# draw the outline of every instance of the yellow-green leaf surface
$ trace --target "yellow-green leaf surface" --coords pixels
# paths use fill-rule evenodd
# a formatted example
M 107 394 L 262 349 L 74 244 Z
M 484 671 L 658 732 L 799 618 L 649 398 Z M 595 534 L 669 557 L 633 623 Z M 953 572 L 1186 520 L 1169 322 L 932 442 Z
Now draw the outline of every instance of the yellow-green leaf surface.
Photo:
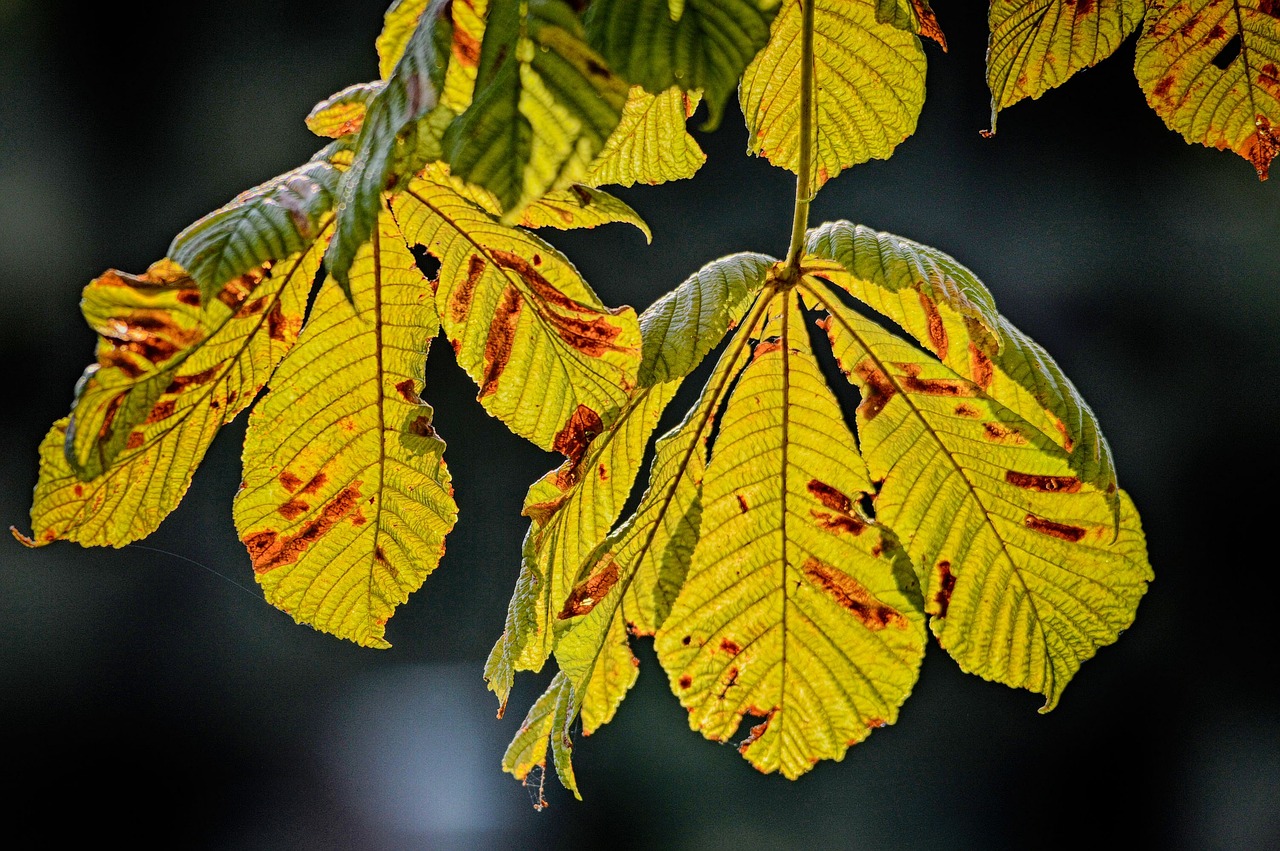
M 375 42 L 375 46 L 379 59 L 379 73 L 384 81 L 392 76 L 396 65 L 402 57 L 423 13 L 433 1 L 437 7 L 442 5 L 442 0 L 394 0 L 391 5 L 384 14 L 383 28 Z
M 898 144 L 913 132 L 925 97 L 925 57 L 917 35 L 876 19 L 876 0 L 816 0 L 814 42 L 814 126 L 813 186 L 815 190 L 845 168 L 875 158 L 888 158 Z M 739 95 L 750 135 L 749 151 L 767 157 L 774 165 L 796 172 L 799 168 L 801 81 L 800 71 L 802 14 L 800 0 L 785 0 L 773 23 L 770 41 L 745 71 Z
M 587 426 L 607 421 L 625 404 L 634 385 L 641 354 L 639 325 L 631 307 L 607 310 L 562 253 L 529 232 L 502 224 L 470 199 L 441 168 L 430 167 L 393 198 L 396 215 L 410 244 L 423 244 L 441 263 L 435 302 L 445 331 L 456 350 L 458 362 L 479 385 L 481 404 L 516 433 L 551 451 L 568 444 Z
M 748 714 L 759 720 L 738 748 L 757 769 L 796 778 L 820 759 L 838 759 L 873 728 L 892 723 L 915 681 L 924 650 L 924 614 L 910 566 L 892 538 L 862 514 L 856 501 L 873 489 L 853 438 L 814 358 L 794 290 L 775 296 L 772 315 L 729 400 L 703 483 L 700 532 L 684 586 L 656 637 L 655 647 L 694 728 L 713 740 L 728 741 Z
M 507 223 L 515 223 L 524 207 L 547 192 L 584 181 L 593 160 L 619 122 L 629 88 L 586 43 L 576 12 L 563 0 L 491 0 L 486 21 L 473 99 L 463 114 L 451 124 L 444 137 L 444 151 L 453 174 L 491 191 L 501 202 Z
M 305 119 L 308 129 L 319 136 L 337 139 L 358 132 L 363 123 L 368 102 L 381 90 L 384 84 L 379 81 L 375 82 L 354 84 L 343 89 L 315 105 Z
M 726 100 L 734 90 L 746 66 L 769 39 L 770 24 L 777 11 L 777 3 L 754 0 L 686 0 L 680 15 L 673 18 L 668 0 L 594 0 L 585 17 L 588 39 L 618 74 L 656 95 L 674 86 L 686 91 L 701 91 L 706 97 L 709 113 L 704 130 L 713 130 L 719 125 Z
M 997 111 L 1026 98 L 1037 98 L 1050 89 L 1059 86 L 1078 71 L 1096 64 L 1112 54 L 1142 20 L 1144 0 L 993 0 L 989 9 L 990 38 L 987 53 L 987 81 L 992 94 L 993 128 Z
M 946 39 L 928 0 L 876 0 L 876 12 L 877 20 L 891 24 L 900 29 L 904 29 L 931 39 L 938 43 L 944 52 L 948 49 Z
M 331 278 L 322 286 L 298 344 L 279 367 L 268 392 L 251 415 L 244 453 L 244 482 L 235 502 L 235 524 L 252 557 L 254 570 L 268 600 L 300 621 L 365 646 L 386 647 L 385 622 L 437 565 L 456 515 L 449 474 L 442 459 L 444 444 L 432 426 L 432 409 L 420 399 L 425 359 L 430 340 L 438 330 L 430 284 L 421 276 L 390 212 L 383 212 L 371 240 L 361 248 L 351 269 L 352 304 Z
M 178 504 L 218 429 L 249 405 L 299 335 L 307 298 L 325 246 L 322 238 L 306 251 L 228 282 L 217 299 L 201 310 L 195 282 L 170 261 L 161 261 L 140 277 L 109 271 L 86 288 L 83 303 L 88 321 L 101 334 L 97 364 L 82 378 L 73 417 L 57 422 L 40 447 L 41 465 L 32 508 L 33 542 L 42 544 L 61 539 L 97 546 L 121 546 L 149 535 Z
M 546 755 L 549 743 L 556 757 L 567 747 L 567 734 L 558 732 L 568 729 L 567 719 L 571 690 L 563 674 L 558 674 L 545 692 L 531 708 L 515 737 L 505 753 L 502 762 L 503 770 L 527 783 L 530 773 L 536 768 L 542 769 L 538 779 L 539 798 L 534 807 L 541 810 L 546 804 L 542 794 L 542 784 L 545 779 Z M 571 764 L 567 759 L 556 758 L 557 774 L 564 786 L 580 799 Z
M 488 0 L 454 0 L 451 5 L 453 27 L 449 62 L 441 95 L 440 102 L 456 114 L 460 114 L 470 105 L 473 96 L 485 27 L 485 20 L 488 10 Z
M 843 221 L 824 224 L 809 233 L 807 245 L 814 255 L 836 261 L 840 268 L 816 271 L 896 323 L 951 369 L 981 387 L 984 393 L 1015 413 L 1069 453 L 1071 466 L 1084 480 L 1113 495 L 1117 485 L 1113 458 L 1093 412 L 1051 356 L 999 314 L 990 293 L 971 271 L 941 251 L 896 236 Z
M 675 86 L 655 96 L 636 85 L 630 91 L 620 122 L 590 167 L 583 183 L 596 186 L 610 184 L 631 186 L 636 183 L 655 184 L 692 177 L 706 160 L 706 156 L 686 128 L 687 121 L 697 108 L 700 98 L 697 92 L 683 92 Z
M 1271 162 L 1280 150 L 1280 9 L 1273 0 L 1186 0 L 1176 3 L 1165 0 L 1149 0 L 1143 31 L 1138 42 L 1135 72 L 1149 103 L 1169 127 L 1181 133 L 1187 141 L 1236 152 L 1255 166 L 1260 179 L 1266 179 Z
M 832 290 L 817 284 L 812 292 L 830 316 L 824 323 L 840 366 L 863 394 L 857 414 L 860 448 L 874 479 L 883 482 L 875 499 L 875 517 L 899 535 L 917 568 L 938 642 L 970 673 L 1046 695 L 1043 712 L 1054 707 L 1077 668 L 1130 624 L 1151 574 L 1139 521 L 1130 500 L 1121 492 L 1119 527 L 1106 493 L 1075 474 L 1064 449 L 947 365 L 903 342 L 843 304 Z

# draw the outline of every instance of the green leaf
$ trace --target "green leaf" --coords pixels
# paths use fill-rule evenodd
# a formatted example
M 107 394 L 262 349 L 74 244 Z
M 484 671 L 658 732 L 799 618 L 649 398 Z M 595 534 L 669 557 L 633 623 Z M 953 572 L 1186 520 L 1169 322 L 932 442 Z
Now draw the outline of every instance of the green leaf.
M 40 447 L 40 474 L 31 511 L 33 534 L 23 542 L 43 545 L 62 538 L 90 546 L 122 546 L 149 535 L 178 504 L 219 428 L 249 405 L 297 338 L 307 299 L 323 253 L 322 238 L 305 251 L 230 281 L 210 304 L 201 308 L 195 282 L 171 261 L 160 261 L 141 277 L 110 271 L 86 287 L 83 304 L 88 322 L 99 332 L 98 361 L 81 380 L 72 416 L 56 423 Z M 322 235 L 331 228 L 332 217 L 320 227 Z
M 440 157 L 439 140 L 442 120 L 419 121 L 430 115 L 437 104 L 437 84 L 433 82 L 445 57 L 439 55 L 436 32 L 445 3 L 433 0 L 417 21 L 384 87 L 367 103 L 365 117 L 355 140 L 353 162 L 340 181 L 337 229 L 325 257 L 326 267 L 345 293 L 350 291 L 349 270 L 359 247 L 368 241 L 381 210 L 383 191 L 421 168 L 427 161 Z M 389 15 L 402 8 L 406 14 L 415 3 L 407 1 L 393 6 Z
M 636 183 L 655 184 L 692 177 L 706 160 L 706 156 L 686 128 L 686 122 L 696 109 L 701 96 L 697 93 L 685 93 L 675 86 L 656 96 L 635 85 L 630 91 L 620 122 L 590 167 L 584 183 L 591 185 L 617 184 L 630 187 Z
M 635 383 L 640 357 L 640 333 L 635 313 L 629 306 L 608 311 L 565 256 L 544 241 L 522 229 L 504 225 L 471 200 L 442 167 L 431 166 L 395 196 L 392 206 L 410 244 L 421 244 L 441 262 L 436 302 L 443 327 L 457 354 L 457 361 L 480 386 L 479 401 L 513 431 L 549 451 L 576 444 L 584 430 L 596 429 L 624 406 Z
M 334 206 L 341 172 L 332 161 L 338 149 L 331 145 L 317 153 L 310 162 L 243 193 L 221 208 L 205 216 L 185 229 L 173 240 L 168 253 L 198 283 L 202 304 L 211 304 L 225 284 L 269 262 L 283 259 L 308 247 L 316 238 Z
M 831 317 L 823 322 L 838 362 L 863 395 L 857 414 L 860 448 L 874 478 L 882 483 L 875 500 L 876 517 L 902 539 L 920 576 L 934 634 L 965 671 L 1046 695 L 1043 712 L 1053 708 L 1079 666 L 1130 624 L 1151 575 L 1140 525 L 1131 501 L 1121 492 L 1119 526 L 1105 492 L 1075 476 L 1064 449 L 947 365 L 901 341 L 841 303 L 826 285 L 814 284 L 812 294 Z
M 316 135 L 335 139 L 345 137 L 358 132 L 364 121 L 368 102 L 380 92 L 385 85 L 380 81 L 350 85 L 315 105 L 306 118 L 306 126 Z
M 901 141 L 914 132 L 925 95 L 925 56 L 916 35 L 877 20 L 874 0 L 816 0 L 814 42 L 814 190 L 850 166 L 876 158 L 887 158 Z M 750 136 L 749 151 L 795 173 L 799 169 L 801 93 L 800 61 L 802 13 L 800 0 L 786 0 L 773 23 L 770 41 L 746 70 L 739 92 Z
M 713 741 L 728 741 L 746 715 L 762 716 L 738 749 L 757 769 L 796 778 L 820 759 L 841 759 L 847 747 L 865 738 L 871 729 L 892 723 L 916 679 L 925 644 L 923 608 L 910 566 L 894 540 L 857 509 L 858 496 L 873 490 L 851 434 L 813 356 L 794 291 L 785 291 L 774 297 L 767 322 L 730 398 L 703 482 L 701 524 L 687 578 L 671 612 L 656 635 L 655 647 L 694 729 Z
M 1174 4 L 1165 0 L 1148 0 L 1144 28 L 1138 42 L 1135 72 L 1149 103 L 1170 128 L 1180 132 L 1187 141 L 1236 152 L 1255 166 L 1260 179 L 1266 180 L 1271 162 L 1280 150 L 1280 28 L 1280 8 L 1271 0 L 1190 0 Z
M 1118 513 L 1116 472 L 1111 452 L 1091 409 L 1051 356 L 997 312 L 992 295 L 972 272 L 944 253 L 903 238 L 840 221 L 810 231 L 807 247 L 816 256 L 836 261 L 838 268 L 813 271 L 832 281 L 909 332 L 922 345 L 955 372 L 978 385 L 986 393 L 1064 449 L 1076 474 L 1108 495 Z
M 586 179 L 590 165 L 620 121 L 629 85 L 609 70 L 603 59 L 586 45 L 578 17 L 563 0 L 493 0 L 486 24 L 473 102 L 445 133 L 444 150 L 452 172 L 466 181 L 486 188 L 500 200 L 508 224 L 518 221 L 522 209 L 546 193 Z
M 456 516 L 449 473 L 442 458 L 444 444 L 432 426 L 432 409 L 420 399 L 423 366 L 431 338 L 439 331 L 429 284 L 421 275 L 390 212 L 382 213 L 372 239 L 360 249 L 351 268 L 352 304 L 331 278 L 322 286 L 300 340 L 271 381 L 271 388 L 250 417 L 244 452 L 244 483 L 234 502 L 236 525 L 268 601 L 301 621 L 364 646 L 386 647 L 385 622 L 437 565 Z
M 726 100 L 736 87 L 745 67 L 769 39 L 769 26 L 777 10 L 754 0 L 686 0 L 679 16 L 673 15 L 668 0 L 595 0 L 586 17 L 588 39 L 617 73 L 656 96 L 673 86 L 685 91 L 703 91 L 710 114 L 703 130 L 710 131 L 719 126 Z
M 1059 86 L 1079 70 L 1093 66 L 1112 54 L 1142 20 L 1144 0 L 993 0 L 989 9 L 990 38 L 987 53 L 987 79 L 992 95 L 992 133 L 995 129 L 997 111 L 1026 98 L 1037 98 L 1052 88 Z

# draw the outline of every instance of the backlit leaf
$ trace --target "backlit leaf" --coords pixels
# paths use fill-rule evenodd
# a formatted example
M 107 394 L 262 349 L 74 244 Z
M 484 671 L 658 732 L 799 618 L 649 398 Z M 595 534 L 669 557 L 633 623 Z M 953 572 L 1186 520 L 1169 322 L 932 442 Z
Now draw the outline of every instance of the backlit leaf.
M 760 719 L 738 748 L 757 769 L 796 778 L 820 759 L 841 759 L 847 747 L 865 738 L 870 729 L 892 723 L 915 681 L 924 650 L 924 614 L 910 566 L 891 535 L 876 527 L 856 506 L 859 495 L 873 490 L 862 458 L 812 354 L 794 290 L 774 298 L 771 319 L 730 397 L 703 482 L 700 532 L 686 581 L 656 638 L 655 647 L 694 729 L 713 740 L 728 741 L 747 714 Z
M 930 6 L 928 0 L 876 0 L 876 16 L 877 20 L 931 39 L 938 43 L 944 52 L 948 49 L 946 39 Z
M 887 158 L 901 141 L 913 132 L 924 101 L 925 57 L 917 35 L 876 19 L 876 0 L 816 0 L 814 43 L 814 190 L 851 165 L 875 158 Z M 800 0 L 785 0 L 773 24 L 771 38 L 746 71 L 739 92 L 750 136 L 749 150 L 794 173 L 799 169 L 801 82 L 800 65 L 802 13 Z
M 1135 72 L 1149 103 L 1169 127 L 1180 132 L 1187 141 L 1236 152 L 1254 165 L 1260 178 L 1266 180 L 1270 164 L 1280 149 L 1280 23 L 1280 6 L 1272 0 L 1188 0 L 1174 4 L 1166 0 L 1149 0 L 1143 31 L 1138 42 Z
M 516 222 L 523 208 L 547 192 L 585 180 L 591 163 L 620 120 L 628 89 L 627 83 L 608 69 L 603 59 L 586 45 L 577 15 L 563 0 L 492 0 L 485 27 L 474 97 L 468 109 L 449 127 L 444 139 L 445 155 L 454 174 L 493 193 L 501 202 L 507 222 Z
M 122 546 L 149 535 L 178 504 L 219 428 L 250 404 L 299 334 L 307 298 L 324 250 L 323 237 L 307 250 L 228 282 L 214 302 L 201 309 L 195 282 L 171 261 L 160 261 L 141 277 L 110 271 L 85 288 L 85 316 L 100 335 L 97 364 L 82 377 L 73 416 L 56 423 L 41 445 L 41 466 L 32 509 L 33 543 L 43 544 L 64 538 L 89 546 Z M 321 228 L 323 234 L 331 230 L 332 217 Z
M 1112 54 L 1142 20 L 1144 0 L 992 0 L 989 11 L 990 38 L 987 53 L 987 81 L 992 94 L 992 132 L 997 111 L 1026 98 L 1037 98 L 1050 89 L 1059 86 L 1079 70 L 1093 66 Z
M 429 283 L 420 274 L 391 214 L 384 211 L 371 241 L 362 246 L 351 269 L 352 304 L 330 278 L 319 292 L 301 339 L 271 380 L 271 388 L 250 417 L 244 456 L 244 482 L 235 502 L 236 525 L 268 601 L 305 623 L 365 646 L 388 647 L 384 634 L 387 619 L 439 562 L 445 537 L 457 519 L 449 473 L 442 459 L 444 444 L 432 426 L 432 409 L 420 399 L 426 353 L 438 326 Z
M 1129 625 L 1151 575 L 1136 511 L 1122 492 L 1119 529 L 1106 493 L 1075 475 L 1062 448 L 954 370 L 895 337 L 841 303 L 831 291 L 817 285 L 812 292 L 830 316 L 824 323 L 838 362 L 863 395 L 857 414 L 860 447 L 874 478 L 882 482 L 875 504 L 876 518 L 900 536 L 920 576 L 935 636 L 967 672 L 1046 695 L 1045 712 L 1054 707 L 1079 665 Z
M 440 102 L 455 114 L 460 114 L 471 104 L 479 64 L 489 0 L 454 0 L 451 7 L 453 24 L 449 60 Z
M 632 308 L 606 309 L 568 260 L 551 245 L 522 229 L 503 225 L 466 196 L 442 168 L 430 167 L 397 194 L 392 204 L 408 242 L 421 244 L 441 262 L 436 302 L 444 330 L 457 352 L 457 361 L 480 386 L 480 403 L 516 433 L 551 451 L 577 444 L 586 432 L 596 431 L 628 400 L 640 359 L 640 330 Z
M 655 184 L 692 177 L 706 160 L 706 156 L 686 128 L 686 122 L 696 109 L 701 96 L 698 92 L 687 93 L 674 86 L 658 95 L 651 94 L 639 86 L 633 86 L 630 92 L 619 123 L 592 164 L 583 182 L 589 185 L 615 184 L 629 186 L 636 183 Z
M 319 137 L 340 138 L 358 132 L 363 123 L 368 103 L 383 87 L 383 82 L 377 82 L 356 84 L 347 87 L 315 105 L 306 118 L 306 126 Z
M 710 112 L 704 130 L 713 130 L 719 125 L 726 100 L 736 87 L 744 69 L 769 38 L 769 25 L 777 11 L 775 3 L 764 4 L 754 0 L 686 0 L 679 18 L 673 16 L 668 0 L 597 0 L 590 6 L 586 19 L 588 38 L 618 75 L 656 95 L 672 87 L 703 92 Z
M 539 810 L 546 806 L 542 793 L 542 784 L 545 779 L 546 755 L 549 743 L 557 757 L 566 747 L 566 735 L 560 732 L 568 728 L 567 716 L 571 690 L 563 674 L 558 674 L 545 692 L 532 707 L 504 755 L 502 764 L 504 771 L 527 783 L 530 773 L 536 768 L 540 769 L 538 799 L 534 807 Z M 569 759 L 556 758 L 556 773 L 565 787 L 581 800 Z

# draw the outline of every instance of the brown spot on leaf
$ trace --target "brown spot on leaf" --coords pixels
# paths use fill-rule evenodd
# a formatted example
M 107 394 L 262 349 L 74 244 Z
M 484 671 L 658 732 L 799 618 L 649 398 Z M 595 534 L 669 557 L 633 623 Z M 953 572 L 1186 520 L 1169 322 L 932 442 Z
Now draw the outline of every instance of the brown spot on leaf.
M 473 254 L 469 259 L 467 275 L 454 290 L 450 302 L 450 316 L 456 322 L 461 322 L 466 319 L 469 312 L 475 289 L 486 267 L 486 262 L 482 257 Z
M 361 495 L 359 488 L 362 482 L 356 481 L 343 490 L 327 503 L 307 525 L 294 535 L 282 537 L 274 530 L 265 530 L 246 537 L 244 542 L 250 553 L 255 572 L 263 573 L 297 561 L 307 547 L 327 533 L 342 519 L 353 512 Z
M 174 415 L 176 408 L 176 401 L 172 399 L 165 399 L 156 404 L 146 418 L 143 424 L 150 424 L 162 421 Z
M 247 302 L 237 312 L 237 317 L 246 317 L 258 314 L 263 311 L 267 298 L 265 295 Z
M 327 482 L 327 475 L 323 472 L 317 472 L 308 482 L 305 487 L 302 488 L 301 493 L 306 494 L 312 494 L 318 492 L 323 485 Z
M 692 680 L 691 676 L 686 674 L 681 676 L 679 680 L 679 687 L 682 689 L 688 689 L 692 684 Z
M 930 340 L 932 350 L 940 360 L 945 360 L 949 350 L 949 341 L 943 320 L 935 302 L 921 290 L 918 294 L 921 305 L 926 315 L 928 335 Z
M 776 339 L 770 339 L 759 342 L 756 346 L 753 352 L 753 361 L 767 354 L 781 349 L 781 343 Z
M 1081 488 L 1081 480 L 1074 476 L 1043 475 L 1031 474 L 1008 470 L 1005 475 L 1005 480 L 1012 485 L 1025 489 L 1048 492 L 1078 493 Z
M 721 641 L 719 646 L 722 651 L 731 656 L 737 656 L 741 651 L 741 646 L 735 641 L 729 638 L 723 638 Z
M 832 566 L 810 556 L 801 567 L 805 576 L 827 593 L 840 605 L 856 617 L 869 629 L 875 631 L 890 626 L 900 629 L 907 629 L 907 620 L 902 614 L 877 600 L 860 582 Z
M 1027 442 L 1026 438 L 1015 428 L 996 422 L 984 422 L 983 427 L 983 435 L 985 439 L 994 442 L 1007 442 L 1022 445 Z
M 980 388 L 985 391 L 989 389 L 994 378 L 994 366 L 987 355 L 971 342 L 969 346 L 970 360 L 970 379 Z
M 178 375 L 174 377 L 164 392 L 172 394 L 182 392 L 191 387 L 201 385 L 216 377 L 222 367 L 222 363 L 190 375 Z
M 583 305 L 568 297 L 546 279 L 533 265 L 517 254 L 493 248 L 490 253 L 497 264 L 502 268 L 516 273 L 536 296 L 536 308 L 565 343 L 591 357 L 598 357 L 615 348 L 614 341 L 621 332 L 621 327 L 612 323 L 597 309 Z
M 965 397 L 974 395 L 974 389 L 971 383 L 963 379 L 938 378 L 930 379 L 922 379 L 910 374 L 901 377 L 901 384 L 907 392 L 933 396 Z
M 603 424 L 599 414 L 584 404 L 580 404 L 571 417 L 554 439 L 553 450 L 566 456 L 571 466 L 576 468 L 581 462 L 591 442 L 603 429 Z
M 131 450 L 135 450 L 141 447 L 145 442 L 145 437 L 143 433 L 139 431 L 135 431 L 130 434 L 126 441 L 126 449 Z
M 746 513 L 749 507 L 746 498 L 740 493 L 734 493 L 742 513 Z
M 500 378 L 510 358 L 522 303 L 518 290 L 513 286 L 508 285 L 504 290 L 492 320 L 485 346 L 484 359 L 484 372 L 479 397 L 482 398 L 495 392 Z
M 896 390 L 883 371 L 871 365 L 867 362 L 863 362 L 855 369 L 859 378 L 866 386 L 863 393 L 864 397 L 857 410 L 858 414 L 862 416 L 865 421 L 870 422 L 885 408 L 895 394 Z
M 689 646 L 692 640 L 690 635 L 687 635 L 682 638 L 681 642 L 683 646 Z
M 1028 512 L 1023 524 L 1028 528 L 1043 534 L 1058 538 L 1070 542 L 1077 542 L 1085 536 L 1086 530 L 1076 526 L 1056 522 Z
M 811 514 L 817 521 L 820 526 L 835 533 L 848 533 L 856 536 L 862 533 L 866 527 L 865 522 L 858 518 L 849 514 L 833 514 L 816 510 L 811 510 Z
M 405 379 L 395 384 L 394 387 L 403 399 L 410 404 L 416 405 L 422 404 L 422 400 L 417 393 L 415 387 L 415 383 L 413 379 Z
M 598 472 L 600 480 L 604 481 L 608 480 L 609 476 L 607 468 L 604 464 L 600 464 L 598 468 Z
M 976 418 L 980 416 L 980 411 L 965 403 L 959 403 L 954 410 L 956 415 L 971 418 Z
M 477 68 L 479 59 L 481 46 L 479 40 L 471 33 L 461 27 L 454 27 L 452 46 L 452 52 L 461 67 L 468 68 Z
M 310 509 L 310 505 L 305 501 L 298 499 L 292 499 L 279 506 L 278 511 L 286 520 L 292 521 Z
M 434 428 L 429 417 L 421 415 L 408 422 L 408 432 L 413 435 L 425 438 L 438 438 L 438 434 Z
M 83 497 L 83 486 L 77 483 L 74 487 L 74 495 L 77 497 Z
M 1280 151 L 1280 134 L 1275 133 L 1271 123 L 1264 115 L 1258 114 L 1255 119 L 1256 131 L 1246 138 L 1242 146 L 1242 153 L 1255 167 L 1260 180 L 1264 180 L 1268 178 L 1270 164 Z
M 934 606 L 934 614 L 941 618 L 945 618 L 949 607 L 949 603 L 957 580 L 951 570 L 951 563 L 947 560 L 942 560 L 937 563 L 935 571 L 935 583 L 937 587 L 933 600 Z
M 302 483 L 301 479 L 290 471 L 286 470 L 279 474 L 278 479 L 279 483 L 287 490 L 291 492 L 295 491 Z
M 281 341 L 288 341 L 296 336 L 297 329 L 297 319 L 285 317 L 281 303 L 278 299 L 273 305 L 267 316 L 268 328 L 268 335 L 272 340 Z
M 1159 81 L 1153 90 L 1153 96 L 1162 99 L 1166 98 L 1175 80 L 1174 76 L 1170 75 L 1165 77 Z
M 177 292 L 176 297 L 180 303 L 190 306 L 199 306 L 200 302 L 200 296 L 198 291 L 193 289 L 182 289 Z
M 604 567 L 574 587 L 558 616 L 562 620 L 587 614 L 603 599 L 616 584 L 620 576 L 620 569 L 615 561 L 609 560 Z
M 916 13 L 919 23 L 919 34 L 938 43 L 945 53 L 948 49 L 947 40 L 938 23 L 936 16 L 927 2 L 920 0 L 910 0 Z
M 850 497 L 828 484 L 812 478 L 807 485 L 807 490 L 824 505 L 834 511 L 847 514 L 851 511 L 853 503 Z

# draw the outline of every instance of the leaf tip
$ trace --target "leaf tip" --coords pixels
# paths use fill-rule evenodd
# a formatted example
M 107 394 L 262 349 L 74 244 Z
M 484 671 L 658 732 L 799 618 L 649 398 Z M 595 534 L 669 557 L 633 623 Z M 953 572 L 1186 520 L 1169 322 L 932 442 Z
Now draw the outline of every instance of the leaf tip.
M 33 549 L 42 547 L 50 541 L 38 541 L 32 537 L 23 534 L 15 525 L 10 525 L 9 530 L 15 539 L 25 547 Z

